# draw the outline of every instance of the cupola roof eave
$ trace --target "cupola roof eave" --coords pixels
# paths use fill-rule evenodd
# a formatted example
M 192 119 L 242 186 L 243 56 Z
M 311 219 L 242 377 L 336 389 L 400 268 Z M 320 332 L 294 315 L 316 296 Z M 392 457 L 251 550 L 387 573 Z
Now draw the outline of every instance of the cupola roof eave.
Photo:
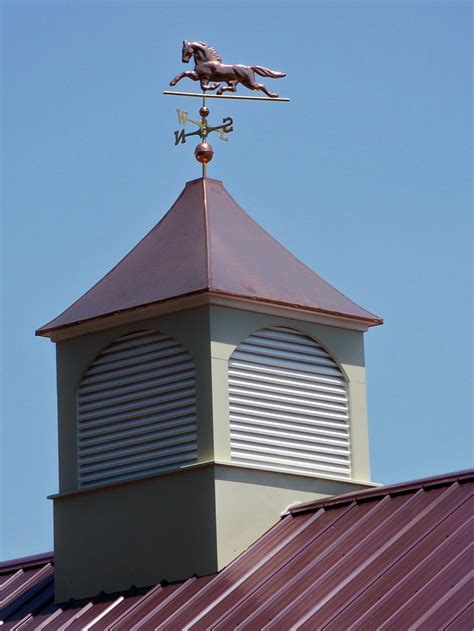
M 199 178 L 188 182 L 179 197 L 165 216 L 117 265 L 87 292 L 60 315 L 37 330 L 36 335 L 49 337 L 53 332 L 97 319 L 186 296 L 208 292 L 291 307 L 358 321 L 370 326 L 382 324 L 382 319 L 359 306 L 324 280 L 300 261 L 262 228 L 235 202 L 219 180 Z

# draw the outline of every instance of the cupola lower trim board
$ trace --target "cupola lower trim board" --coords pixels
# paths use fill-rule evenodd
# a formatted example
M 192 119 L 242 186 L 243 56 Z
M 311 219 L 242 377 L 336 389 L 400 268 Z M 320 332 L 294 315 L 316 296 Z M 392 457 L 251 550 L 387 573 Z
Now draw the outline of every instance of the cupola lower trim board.
M 169 213 L 122 262 L 58 320 L 39 331 L 56 338 L 58 389 L 60 490 L 54 497 L 56 589 L 57 602 L 93 595 L 211 573 L 223 568 L 276 522 L 287 505 L 370 487 L 363 329 L 381 321 L 336 291 L 297 260 L 250 219 L 227 194 L 220 183 L 199 181 L 189 184 Z M 274 262 L 259 269 L 252 289 L 247 288 L 254 248 L 260 248 L 259 257 Z M 198 304 L 183 304 L 183 297 L 198 286 L 201 278 L 207 285 Z M 162 251 L 172 238 L 180 263 L 174 271 Z M 188 263 L 180 247 L 188 248 L 187 238 L 195 239 Z M 228 283 L 220 301 L 214 301 L 216 285 L 222 285 Z M 150 312 L 166 297 L 167 310 Z M 276 264 L 287 275 L 273 273 Z M 133 270 L 141 274 L 133 286 Z M 205 265 L 197 275 L 193 265 Z M 212 193 L 200 195 L 206 185 Z

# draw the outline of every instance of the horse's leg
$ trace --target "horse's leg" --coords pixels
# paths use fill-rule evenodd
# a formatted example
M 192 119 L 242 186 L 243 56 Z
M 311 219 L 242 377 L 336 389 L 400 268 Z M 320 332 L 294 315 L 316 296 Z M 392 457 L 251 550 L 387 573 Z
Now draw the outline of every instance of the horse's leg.
M 200 80 L 199 79 L 195 71 L 183 71 L 178 75 L 170 82 L 170 86 L 174 86 L 175 85 L 182 79 L 186 77 L 191 79 L 194 81 Z
M 226 91 L 230 91 L 235 92 L 237 88 L 237 86 L 239 82 L 238 80 L 230 80 L 232 81 L 227 81 L 228 86 L 222 87 L 217 91 L 219 95 Z
M 258 83 L 256 82 L 254 73 L 251 70 L 244 79 L 241 80 L 242 84 L 249 89 L 258 91 L 262 91 L 268 96 L 274 98 L 278 96 L 277 94 L 269 91 L 264 84 Z
M 200 80 L 201 88 L 204 91 L 212 91 L 216 89 L 220 86 L 220 83 L 209 84 L 207 79 L 202 79 Z

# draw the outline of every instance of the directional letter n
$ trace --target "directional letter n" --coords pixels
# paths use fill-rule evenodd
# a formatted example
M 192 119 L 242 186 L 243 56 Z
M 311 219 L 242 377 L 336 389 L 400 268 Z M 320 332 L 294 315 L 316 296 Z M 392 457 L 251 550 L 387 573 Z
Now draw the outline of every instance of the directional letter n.
M 186 141 L 186 134 L 184 128 L 183 130 L 177 131 L 174 132 L 175 136 L 175 146 L 179 144 L 180 142 L 184 144 Z

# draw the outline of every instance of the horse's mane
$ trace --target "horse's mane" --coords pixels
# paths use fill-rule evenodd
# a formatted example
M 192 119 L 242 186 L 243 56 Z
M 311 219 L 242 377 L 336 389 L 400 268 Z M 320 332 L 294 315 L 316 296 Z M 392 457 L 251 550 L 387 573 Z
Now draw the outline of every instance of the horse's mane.
M 216 61 L 222 63 L 222 59 L 218 53 L 213 47 L 208 45 L 203 42 L 198 42 L 202 45 L 207 48 L 210 52 L 212 61 Z

